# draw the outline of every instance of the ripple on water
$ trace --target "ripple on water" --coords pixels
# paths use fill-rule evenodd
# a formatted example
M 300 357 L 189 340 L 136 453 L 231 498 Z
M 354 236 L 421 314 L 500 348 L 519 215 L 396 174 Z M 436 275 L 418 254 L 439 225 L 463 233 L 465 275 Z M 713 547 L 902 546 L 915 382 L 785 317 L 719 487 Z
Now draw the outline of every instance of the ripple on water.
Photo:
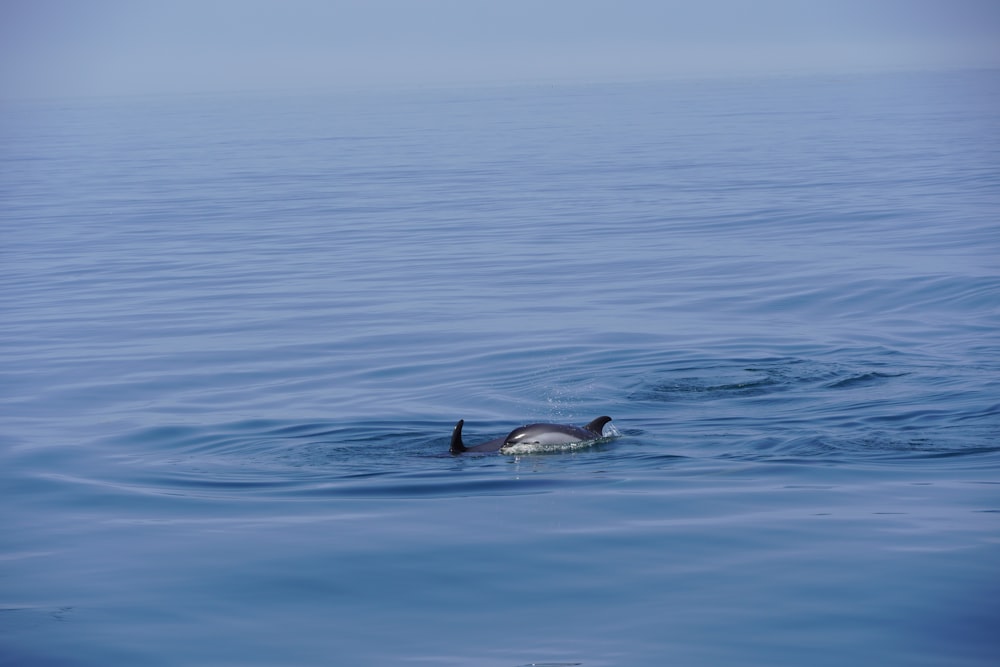
M 454 457 L 447 452 L 447 435 L 440 424 L 387 423 L 375 428 L 368 424 L 337 425 L 329 423 L 296 424 L 256 420 L 210 426 L 161 427 L 137 430 L 101 444 L 117 461 L 116 478 L 96 480 L 78 476 L 62 476 L 63 481 L 110 486 L 122 492 L 193 497 L 310 499 L 320 497 L 405 498 L 540 494 L 583 485 L 609 483 L 607 475 L 566 476 L 557 465 L 546 469 L 531 465 L 524 454 Z M 610 437 L 587 445 L 598 450 Z

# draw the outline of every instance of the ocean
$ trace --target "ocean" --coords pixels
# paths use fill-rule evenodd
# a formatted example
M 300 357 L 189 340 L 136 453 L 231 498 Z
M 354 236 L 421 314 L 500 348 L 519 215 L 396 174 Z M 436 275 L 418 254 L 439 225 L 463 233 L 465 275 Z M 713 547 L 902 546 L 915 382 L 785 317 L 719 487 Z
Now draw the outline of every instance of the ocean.
M 105 666 L 423 665 L 504 667 L 768 665 L 993 666 L 1000 649 L 1000 71 L 956 71 L 585 84 L 155 96 L 9 102 L 0 107 L 0 486 L 0 665 Z M 449 454 L 450 430 L 462 418 L 468 443 L 486 441 L 530 422 L 583 423 L 610 415 L 616 437 L 587 447 L 521 455 Z

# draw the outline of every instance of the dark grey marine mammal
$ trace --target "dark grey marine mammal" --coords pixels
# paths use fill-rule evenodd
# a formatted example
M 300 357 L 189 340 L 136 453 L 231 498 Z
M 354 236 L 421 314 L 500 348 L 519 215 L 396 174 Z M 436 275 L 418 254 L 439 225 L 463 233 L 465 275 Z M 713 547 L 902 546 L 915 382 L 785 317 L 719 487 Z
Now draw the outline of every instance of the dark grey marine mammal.
M 462 440 L 462 430 L 465 420 L 459 420 L 453 430 L 450 449 L 451 454 L 458 454 L 469 451 L 482 452 L 496 452 L 508 447 L 519 444 L 560 445 L 591 441 L 601 438 L 604 426 L 613 419 L 607 416 L 601 416 L 582 427 L 560 424 L 538 423 L 519 427 L 510 432 L 507 436 L 469 447 L 465 446 Z

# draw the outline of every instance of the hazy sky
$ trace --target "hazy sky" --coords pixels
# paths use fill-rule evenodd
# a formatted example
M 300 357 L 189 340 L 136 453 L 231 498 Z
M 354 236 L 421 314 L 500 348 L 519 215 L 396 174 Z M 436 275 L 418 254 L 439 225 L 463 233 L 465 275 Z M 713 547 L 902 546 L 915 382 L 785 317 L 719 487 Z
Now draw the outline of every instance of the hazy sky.
M 361 84 L 642 79 L 724 74 L 975 66 L 1000 66 L 1000 0 L 483 0 L 0 0 L 0 95 L 6 97 L 351 86 Z

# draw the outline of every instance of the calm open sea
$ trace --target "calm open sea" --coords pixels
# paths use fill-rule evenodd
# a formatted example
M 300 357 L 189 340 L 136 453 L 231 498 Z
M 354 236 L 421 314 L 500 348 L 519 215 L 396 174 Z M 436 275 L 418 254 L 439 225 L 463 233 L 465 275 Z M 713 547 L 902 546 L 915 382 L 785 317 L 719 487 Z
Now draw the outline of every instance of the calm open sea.
M 303 95 L 154 97 L 7 104 L 0 111 L 0 418 L 0 665 L 102 666 L 471 665 L 488 667 L 682 665 L 997 665 L 1000 644 L 1000 73 L 989 71 L 607 85 L 535 86 Z M 622 438 L 558 455 L 448 455 L 450 428 L 463 417 L 468 442 L 486 440 L 532 420 L 581 424 L 608 413 Z

